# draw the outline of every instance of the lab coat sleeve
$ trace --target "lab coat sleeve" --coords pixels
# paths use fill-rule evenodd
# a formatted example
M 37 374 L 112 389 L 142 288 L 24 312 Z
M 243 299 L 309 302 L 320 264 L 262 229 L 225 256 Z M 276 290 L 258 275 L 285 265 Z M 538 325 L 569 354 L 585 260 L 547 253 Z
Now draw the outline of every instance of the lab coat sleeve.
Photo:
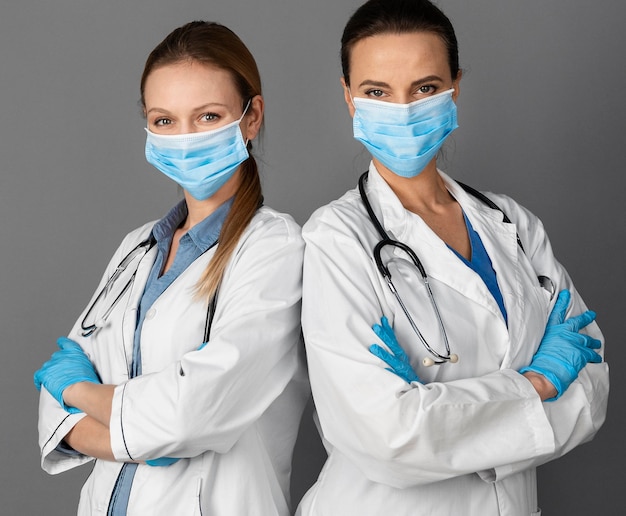
M 226 453 L 283 392 L 296 374 L 303 373 L 300 330 L 301 283 L 303 244 L 299 227 L 290 219 L 276 216 L 253 224 L 243 237 L 227 269 L 219 294 L 209 342 L 202 350 L 185 353 L 181 360 L 158 372 L 137 377 L 115 388 L 110 426 L 113 453 L 118 460 L 144 460 L 163 456 L 176 457 L 193 457 L 210 450 L 220 453 Z
M 358 221 L 350 226 L 350 213 L 334 213 L 328 208 L 308 221 L 303 233 L 306 243 L 303 284 L 303 325 L 312 391 L 325 440 L 354 463 L 370 480 L 400 488 L 428 483 L 526 460 L 554 452 L 555 442 L 547 417 L 536 393 L 529 382 L 515 371 L 501 370 L 479 377 L 425 385 L 414 383 L 410 385 L 385 369 L 384 364 L 369 352 L 369 345 L 379 342 L 371 327 L 384 315 L 388 316 L 380 279 L 368 246 L 360 242 L 362 235 L 348 228 L 364 225 Z
M 595 364 L 588 364 L 580 373 L 578 377 L 558 400 L 544 403 L 543 406 L 553 432 L 555 441 L 555 450 L 548 455 L 535 457 L 529 460 L 497 467 L 493 471 L 481 473 L 484 479 L 498 480 L 532 466 L 536 466 L 562 456 L 580 444 L 590 441 L 605 421 L 609 388 L 609 370 L 606 362 Z M 537 275 L 546 275 L 555 283 L 556 293 L 568 288 L 573 296 L 567 317 L 575 316 L 587 310 L 586 306 L 566 270 L 555 258 L 549 239 L 542 223 L 536 216 L 507 197 L 490 194 L 516 224 L 518 232 Z M 599 352 L 603 357 L 605 348 L 604 337 L 595 321 L 582 331 L 603 342 Z
M 42 387 L 39 398 L 39 407 L 38 430 L 42 469 L 51 474 L 57 474 L 90 461 L 92 458 L 79 453 L 68 453 L 61 450 L 60 446 L 68 433 L 85 415 L 81 413 L 77 414 L 68 414 L 46 390 Z M 139 236 L 146 237 L 153 222 L 127 235 L 111 259 L 90 302 L 77 320 L 68 337 L 80 343 L 88 355 L 90 353 L 89 339 L 84 339 L 80 334 L 80 324 L 89 306 L 119 263 L 123 256 L 134 247 Z M 51 344 L 50 349 L 52 353 L 55 349 Z

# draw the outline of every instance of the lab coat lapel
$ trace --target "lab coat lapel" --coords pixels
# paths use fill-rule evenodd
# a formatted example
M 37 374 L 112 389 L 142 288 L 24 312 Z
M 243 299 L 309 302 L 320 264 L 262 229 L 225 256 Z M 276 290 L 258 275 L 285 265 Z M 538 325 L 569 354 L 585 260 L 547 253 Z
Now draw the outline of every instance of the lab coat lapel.
M 405 209 L 397 197 L 372 165 L 370 168 L 369 181 L 373 193 L 370 197 L 375 211 L 379 216 L 384 226 L 393 237 L 411 246 L 422 262 L 430 278 L 458 292 L 486 309 L 504 325 L 505 321 L 495 300 L 478 274 L 465 265 L 427 225 L 421 218 Z M 450 191 L 466 211 L 466 207 L 475 212 L 481 213 L 483 206 L 469 196 L 444 174 L 441 174 Z M 496 215 L 489 213 L 482 217 L 479 226 L 495 226 L 500 229 L 494 231 L 500 234 L 499 238 L 510 236 L 510 230 L 502 222 L 502 214 L 496 211 Z M 394 255 L 404 258 L 402 250 L 394 249 Z M 481 236 L 483 232 L 474 226 Z M 513 242 L 515 242 L 515 233 L 513 229 Z M 488 212 L 495 211 L 485 207 Z M 432 284 L 434 291 L 437 285 Z M 487 250 L 491 257 L 491 252 Z
M 517 242 L 517 230 L 515 224 L 503 222 L 503 213 L 488 207 L 478 200 L 468 194 L 457 184 L 442 174 L 450 191 L 461 204 L 473 227 L 479 234 L 496 273 L 499 288 L 502 294 L 508 317 L 508 325 L 509 345 L 502 364 L 502 368 L 508 368 L 517 354 L 525 333 L 524 322 L 525 299 L 524 288 L 519 261 L 522 251 Z
M 143 256 L 138 266 L 135 278 L 132 284 L 122 323 L 123 345 L 126 356 L 127 364 L 132 364 L 133 356 L 134 334 L 136 330 L 138 306 L 141 298 L 149 275 L 157 255 L 157 249 L 155 245 Z

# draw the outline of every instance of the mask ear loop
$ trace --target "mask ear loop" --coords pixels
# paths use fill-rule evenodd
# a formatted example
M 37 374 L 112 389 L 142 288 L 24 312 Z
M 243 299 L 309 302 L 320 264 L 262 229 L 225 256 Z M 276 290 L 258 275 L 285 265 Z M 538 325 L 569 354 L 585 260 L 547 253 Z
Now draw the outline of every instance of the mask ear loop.
M 351 103 L 355 111 L 357 110 L 356 106 L 354 102 L 354 98 L 349 87 L 347 87 L 347 90 L 350 97 Z
M 240 118 L 239 117 L 239 122 L 243 121 L 242 120 L 245 116 L 247 112 L 247 111 L 251 104 L 252 98 L 250 98 L 247 103 Z
M 238 121 L 240 125 L 241 122 L 245 116 L 251 104 L 252 98 L 252 96 L 248 101 L 245 107 L 241 116 Z M 250 141 L 247 137 L 246 139 L 245 142 L 245 143 L 246 150 Z

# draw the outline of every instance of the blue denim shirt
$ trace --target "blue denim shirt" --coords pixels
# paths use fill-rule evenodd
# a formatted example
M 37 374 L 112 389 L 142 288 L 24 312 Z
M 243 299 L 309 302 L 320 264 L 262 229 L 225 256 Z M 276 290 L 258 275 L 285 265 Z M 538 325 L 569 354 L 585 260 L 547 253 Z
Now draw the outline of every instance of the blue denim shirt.
M 187 206 L 184 200 L 175 206 L 164 218 L 155 224 L 152 234 L 156 241 L 157 255 L 146 284 L 138 309 L 137 322 L 134 339 L 134 345 L 132 377 L 141 375 L 141 358 L 140 337 L 143 324 L 147 312 L 158 297 L 198 258 L 216 243 L 223 224 L 232 204 L 232 199 L 223 204 L 213 213 L 192 228 L 180 238 L 179 245 L 174 261 L 168 271 L 162 275 L 163 268 L 168 256 L 174 233 L 187 217 Z
M 146 314 L 156 300 L 195 260 L 216 244 L 222 227 L 234 200 L 231 198 L 201 222 L 196 225 L 181 237 L 174 261 L 166 273 L 162 275 L 163 267 L 168 257 L 175 230 L 186 220 L 188 212 L 186 202 L 182 201 L 172 209 L 163 219 L 156 223 L 152 230 L 152 234 L 156 241 L 157 255 L 144 289 L 139 305 L 134 341 L 131 377 L 141 376 L 141 331 Z M 137 464 L 127 463 L 122 467 L 114 488 L 108 510 L 107 516 L 126 516 L 128 503 Z

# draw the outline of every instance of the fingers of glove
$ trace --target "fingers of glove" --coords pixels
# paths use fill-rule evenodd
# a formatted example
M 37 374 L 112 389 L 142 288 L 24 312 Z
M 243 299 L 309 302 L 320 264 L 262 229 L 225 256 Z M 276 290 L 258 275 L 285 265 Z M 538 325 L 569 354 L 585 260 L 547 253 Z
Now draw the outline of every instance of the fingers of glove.
M 601 341 L 598 339 L 593 338 L 587 335 L 583 335 L 583 336 L 585 340 L 585 344 L 587 348 L 595 350 L 600 349 L 602 345 Z
M 565 289 L 560 291 L 556 300 L 553 308 L 548 319 L 547 325 L 548 327 L 560 324 L 565 320 L 566 313 L 570 303 L 571 297 L 569 290 Z
M 33 375 L 33 381 L 36 388 L 39 392 L 41 389 L 42 383 L 39 377 L 39 370 L 37 370 Z
M 376 334 L 388 348 L 392 354 L 406 362 L 408 362 L 408 358 L 404 350 L 399 344 L 395 335 L 388 323 L 385 317 L 381 318 L 382 326 L 375 324 L 372 328 Z
M 369 347 L 370 352 L 382 360 L 389 366 L 388 371 L 392 372 L 409 383 L 413 381 L 421 382 L 419 378 L 409 363 L 391 354 L 381 347 L 375 344 Z
M 162 457 L 155 459 L 148 460 L 147 459 L 146 464 L 153 467 L 165 467 L 175 463 L 181 459 L 178 458 Z
M 381 324 L 373 324 L 372 328 L 376 335 L 387 345 L 397 343 L 397 340 L 393 331 L 393 330 L 389 324 L 387 318 L 383 316 L 381 319 Z
M 57 343 L 58 347 L 62 350 L 70 350 L 83 352 L 81 346 L 76 342 L 66 337 L 61 337 L 57 339 Z
M 596 317 L 596 313 L 588 309 L 587 311 L 577 316 L 572 317 L 568 319 L 564 322 L 564 326 L 571 331 L 578 332 L 583 328 L 584 328 L 594 321 Z
M 383 348 L 376 344 L 374 344 L 369 347 L 369 351 L 378 358 L 382 360 L 389 365 L 391 365 L 391 361 L 395 359 L 393 355 Z
M 600 343 L 595 339 L 585 336 L 585 347 L 580 347 L 580 354 L 585 361 L 581 368 L 588 363 L 601 363 L 602 359 L 601 355 L 594 350 L 599 348 L 594 346 Z M 588 342 L 590 341 L 596 341 L 594 342 Z
M 80 353 L 61 351 L 57 351 L 52 356 L 36 373 L 36 381 L 43 385 L 57 398 L 62 393 L 58 392 L 68 386 L 81 381 L 88 381 L 94 383 L 100 383 L 99 377 L 93 365 L 89 359 L 84 353 Z

